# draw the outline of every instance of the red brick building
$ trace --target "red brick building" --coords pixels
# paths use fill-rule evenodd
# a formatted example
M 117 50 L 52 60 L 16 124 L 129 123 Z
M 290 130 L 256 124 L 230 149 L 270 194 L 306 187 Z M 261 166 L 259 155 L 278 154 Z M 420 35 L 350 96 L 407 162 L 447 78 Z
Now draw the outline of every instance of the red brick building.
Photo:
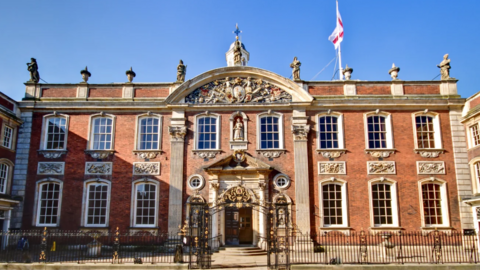
M 250 195 L 250 200 L 258 202 L 274 202 L 282 193 L 290 204 L 291 217 L 287 224 L 304 232 L 339 231 L 345 233 L 362 230 L 378 231 L 427 230 L 435 229 L 461 231 L 475 228 L 472 208 L 462 200 L 472 197 L 470 172 L 466 168 L 466 136 L 461 120 L 465 100 L 458 95 L 455 79 L 436 81 L 361 81 L 357 80 L 331 81 L 293 81 L 266 70 L 245 66 L 249 59 L 243 59 L 243 65 L 234 65 L 209 71 L 184 82 L 161 83 L 59 84 L 26 83 L 26 97 L 19 103 L 24 123 L 22 133 L 30 139 L 21 146 L 27 157 L 17 154 L 17 161 L 26 166 L 18 175 L 12 186 L 24 200 L 15 215 L 11 227 L 28 229 L 46 226 L 70 230 L 83 229 L 111 230 L 118 226 L 121 230 L 139 231 L 176 232 L 187 216 L 187 204 L 194 195 L 214 206 L 225 192 L 241 185 Z M 265 232 L 265 216 L 256 210 L 222 210 L 213 220 L 213 235 L 222 234 L 224 243 L 238 236 L 241 242 L 256 244 Z M 231 226 L 236 226 L 241 235 L 232 236 Z M 232 62 L 233 43 L 226 60 Z
M 22 196 L 25 193 L 18 193 L 12 190 L 12 186 L 14 171 L 25 169 L 20 163 L 19 166 L 15 166 L 15 160 L 18 135 L 18 128 L 22 123 L 17 104 L 13 99 L 2 93 L 0 93 L 0 125 L 1 129 L 0 144 L 0 230 L 7 230 L 11 227 L 12 209 L 18 206 Z M 18 142 L 19 144 L 23 143 L 21 138 Z

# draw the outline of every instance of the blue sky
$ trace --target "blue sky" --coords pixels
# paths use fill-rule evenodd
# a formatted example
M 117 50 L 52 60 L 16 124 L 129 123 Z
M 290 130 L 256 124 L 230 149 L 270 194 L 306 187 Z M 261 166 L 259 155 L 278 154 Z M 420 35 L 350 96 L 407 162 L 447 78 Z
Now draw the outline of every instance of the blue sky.
M 287 77 L 291 75 L 290 63 L 295 55 L 302 62 L 301 79 L 310 80 L 336 55 L 333 46 L 327 39 L 335 27 L 335 0 L 299 1 L 145 1 L 106 1 L 27 1 L 3 1 L 0 10 L 0 90 L 15 99 L 22 99 L 25 89 L 24 83 L 29 79 L 26 63 L 33 57 L 37 58 L 41 78 L 49 83 L 77 83 L 81 81 L 80 70 L 87 65 L 92 74 L 90 83 L 126 82 L 125 71 L 132 66 L 137 75 L 134 82 L 170 82 L 176 80 L 176 66 L 181 58 L 188 67 L 187 79 L 212 69 L 226 65 L 225 53 L 234 39 L 233 31 L 237 22 L 242 32 L 242 38 L 251 57 L 249 65 L 269 70 Z M 352 79 L 369 80 L 390 80 L 388 72 L 393 62 L 401 68 L 399 78 L 405 80 L 431 80 L 439 74 L 437 66 L 446 52 L 452 60 L 451 76 L 459 79 L 458 88 L 461 95 L 466 98 L 480 90 L 476 83 L 480 56 L 480 39 L 479 28 L 480 0 L 407 0 L 403 1 L 367 0 L 340 0 L 339 4 L 345 28 L 345 36 L 342 46 L 342 62 L 354 68 Z M 331 80 L 334 68 L 332 63 L 315 80 Z

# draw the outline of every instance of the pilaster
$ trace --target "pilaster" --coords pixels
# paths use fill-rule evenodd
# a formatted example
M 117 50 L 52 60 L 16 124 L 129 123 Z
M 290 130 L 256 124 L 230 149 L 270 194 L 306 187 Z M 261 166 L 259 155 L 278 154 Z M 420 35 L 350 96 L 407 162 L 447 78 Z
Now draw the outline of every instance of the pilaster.
M 173 111 L 172 113 L 171 126 L 169 126 L 169 131 L 171 138 L 170 174 L 169 201 L 168 230 L 169 233 L 174 233 L 178 231 L 178 226 L 182 224 L 183 196 L 183 175 L 184 153 L 184 139 L 187 132 L 185 124 L 185 118 L 184 111 Z
M 15 166 L 12 184 L 12 196 L 18 196 L 23 198 L 17 207 L 12 210 L 11 219 L 11 228 L 21 229 L 22 225 L 25 192 L 27 177 L 27 171 L 29 159 L 30 144 L 32 128 L 32 120 L 33 112 L 21 112 L 21 118 L 23 123 L 20 127 L 18 133 L 18 140 L 15 164 L 18 166 Z
M 299 230 L 303 233 L 310 233 L 310 210 L 309 199 L 310 193 L 309 188 L 308 157 L 308 134 L 310 130 L 310 126 L 307 123 L 307 119 L 305 110 L 298 110 L 294 109 L 292 123 L 292 130 L 294 142 L 294 154 L 295 176 L 295 194 L 296 216 L 296 223 Z
M 461 225 L 462 229 L 474 229 L 473 219 L 474 219 L 472 212 L 471 207 L 463 202 L 463 199 L 472 197 L 472 188 L 468 160 L 465 128 L 461 122 L 462 114 L 461 108 L 457 110 L 453 109 L 449 112 L 450 118 L 450 124 L 451 128 L 453 149 L 455 167 L 457 190 L 458 194 L 460 217 Z

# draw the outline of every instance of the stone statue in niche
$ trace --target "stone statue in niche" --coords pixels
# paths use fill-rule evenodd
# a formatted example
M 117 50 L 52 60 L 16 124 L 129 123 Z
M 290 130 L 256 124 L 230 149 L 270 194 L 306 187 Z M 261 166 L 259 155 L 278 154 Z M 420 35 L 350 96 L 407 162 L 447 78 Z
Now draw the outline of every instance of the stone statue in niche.
M 183 64 L 183 61 L 181 60 L 180 59 L 179 64 L 177 67 L 177 82 L 179 82 L 183 83 L 185 80 L 186 70 L 187 66 Z
M 30 73 L 30 78 L 29 82 L 33 82 L 38 83 L 40 79 L 39 73 L 38 70 L 38 65 L 35 58 L 31 58 L 31 62 L 29 63 L 27 63 L 28 68 L 27 68 Z
M 449 54 L 445 54 L 443 58 L 443 61 L 438 65 L 436 66 L 440 68 L 441 78 L 441 80 L 446 80 L 450 79 L 449 73 L 450 67 L 451 69 L 450 62 L 452 60 L 448 59 Z
M 236 118 L 236 121 L 234 126 L 233 129 L 234 134 L 233 139 L 235 141 L 243 141 L 244 139 L 244 126 L 241 119 L 240 118 Z
M 295 81 L 299 81 L 300 79 L 300 70 L 301 62 L 296 58 L 298 57 L 294 57 L 293 61 L 290 65 L 291 69 L 292 67 L 292 72 L 293 80 Z

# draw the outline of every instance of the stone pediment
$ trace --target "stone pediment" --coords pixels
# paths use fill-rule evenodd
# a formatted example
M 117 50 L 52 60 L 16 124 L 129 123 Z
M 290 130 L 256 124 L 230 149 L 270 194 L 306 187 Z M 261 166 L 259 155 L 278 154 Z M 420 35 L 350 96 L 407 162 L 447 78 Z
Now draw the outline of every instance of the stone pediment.
M 204 168 L 204 170 L 210 174 L 227 173 L 235 173 L 256 172 L 260 172 L 265 173 L 274 169 L 271 166 L 261 161 L 256 158 L 246 155 L 244 160 L 240 162 L 236 161 L 232 155 L 231 155 L 219 161 Z
M 312 102 L 314 98 L 298 84 L 287 78 L 281 76 L 272 72 L 257 68 L 241 66 L 232 66 L 211 70 L 181 84 L 167 97 L 166 102 L 170 104 L 209 105 L 273 105 Z

